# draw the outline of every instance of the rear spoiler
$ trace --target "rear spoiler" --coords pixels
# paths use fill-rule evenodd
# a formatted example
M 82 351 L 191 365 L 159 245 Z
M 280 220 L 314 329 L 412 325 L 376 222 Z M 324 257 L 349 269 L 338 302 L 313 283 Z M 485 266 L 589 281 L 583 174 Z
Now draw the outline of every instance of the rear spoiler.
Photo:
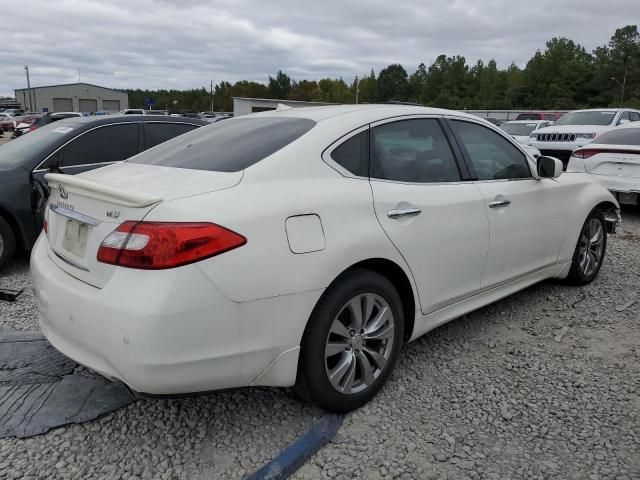
M 63 187 L 68 192 L 72 192 L 84 196 L 128 207 L 140 208 L 145 207 L 161 202 L 163 198 L 144 193 L 135 192 L 103 184 L 76 176 L 62 174 L 48 173 L 44 176 L 51 189 Z

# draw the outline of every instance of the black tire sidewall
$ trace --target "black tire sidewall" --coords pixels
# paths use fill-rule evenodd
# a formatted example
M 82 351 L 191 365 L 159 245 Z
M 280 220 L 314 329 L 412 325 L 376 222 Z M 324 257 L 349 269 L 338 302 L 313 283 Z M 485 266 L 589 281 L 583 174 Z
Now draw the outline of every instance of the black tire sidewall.
M 303 337 L 301 348 L 296 390 L 303 396 L 325 410 L 337 412 L 347 412 L 363 405 L 376 395 L 388 379 L 398 358 L 403 341 L 404 319 L 401 299 L 392 283 L 382 275 L 368 270 L 355 270 L 349 272 L 332 284 L 323 295 L 313 311 Z M 343 394 L 335 390 L 327 377 L 325 367 L 325 345 L 333 320 L 348 301 L 358 295 L 364 293 L 374 293 L 385 299 L 393 312 L 395 328 L 392 352 L 384 370 L 370 388 L 357 394 Z
M 4 219 L 5 218 L 0 217 L 0 237 L 2 238 L 2 242 L 3 246 L 0 252 L 0 269 L 11 258 L 12 258 L 15 252 L 15 238 L 12 230 L 10 226 Z
M 572 284 L 577 285 L 585 285 L 591 283 L 597 277 L 604 262 L 607 246 L 607 232 L 606 223 L 601 212 L 597 210 L 593 210 L 587 217 L 580 230 L 573 257 L 570 272 L 567 280 Z M 595 271 L 589 276 L 584 275 L 580 266 L 580 243 L 584 230 L 590 221 L 595 218 L 599 220 L 603 229 L 603 248 L 602 257 Z

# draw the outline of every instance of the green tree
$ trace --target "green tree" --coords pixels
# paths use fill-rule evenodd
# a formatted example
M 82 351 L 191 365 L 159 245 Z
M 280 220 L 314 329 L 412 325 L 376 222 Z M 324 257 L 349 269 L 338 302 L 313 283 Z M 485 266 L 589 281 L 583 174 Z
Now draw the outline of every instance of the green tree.
M 291 80 L 289 76 L 280 70 L 277 73 L 275 78 L 270 76 L 268 78 L 268 94 L 270 98 L 281 99 L 288 99 L 291 88 Z
M 403 101 L 407 100 L 408 88 L 408 76 L 406 70 L 399 64 L 392 64 L 380 71 L 377 80 L 377 99 L 380 101 L 391 101 L 389 100 Z

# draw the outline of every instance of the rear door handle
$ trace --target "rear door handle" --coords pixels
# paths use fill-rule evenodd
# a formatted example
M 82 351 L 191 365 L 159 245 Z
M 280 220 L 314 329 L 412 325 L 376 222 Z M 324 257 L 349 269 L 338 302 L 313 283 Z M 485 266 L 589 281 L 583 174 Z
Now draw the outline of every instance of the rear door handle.
M 387 211 L 387 216 L 392 219 L 396 219 L 401 217 L 410 216 L 415 216 L 421 214 L 421 209 L 415 208 L 409 208 L 405 209 L 395 209 Z
M 489 207 L 492 208 L 496 208 L 505 207 L 511 204 L 511 201 L 507 199 L 503 199 L 501 200 L 497 200 L 489 202 Z

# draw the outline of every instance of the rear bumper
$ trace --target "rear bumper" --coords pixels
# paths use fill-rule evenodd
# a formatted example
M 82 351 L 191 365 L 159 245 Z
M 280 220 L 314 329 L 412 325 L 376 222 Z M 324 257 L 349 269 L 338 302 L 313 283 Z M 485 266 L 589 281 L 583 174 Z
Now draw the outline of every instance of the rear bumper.
M 40 315 L 40 326 L 47 339 L 63 354 L 111 379 L 122 381 L 135 391 L 168 395 L 246 386 L 251 384 L 289 386 L 295 382 L 299 345 L 306 322 L 322 291 L 316 291 L 240 303 L 229 300 L 193 265 L 156 272 L 119 268 L 104 288 L 95 288 L 68 275 L 49 258 L 47 240 L 40 237 L 32 252 L 31 265 L 35 295 Z

